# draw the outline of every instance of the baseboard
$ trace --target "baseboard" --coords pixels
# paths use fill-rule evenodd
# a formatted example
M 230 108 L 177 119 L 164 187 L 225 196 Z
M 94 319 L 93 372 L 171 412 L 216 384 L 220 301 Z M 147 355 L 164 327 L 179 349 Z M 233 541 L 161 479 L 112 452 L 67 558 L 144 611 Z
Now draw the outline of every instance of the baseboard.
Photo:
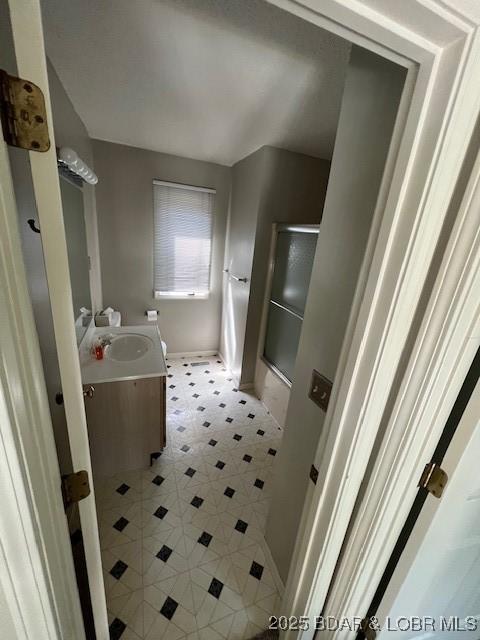
M 270 417 L 274 422 L 278 429 L 283 432 L 284 428 L 278 421 L 272 413 L 270 409 L 260 397 L 259 399 L 260 401 Z
M 233 381 L 235 385 L 238 390 L 243 391 L 249 390 L 254 388 L 254 383 L 248 383 L 240 384 L 239 381 L 234 375 L 228 367 L 226 363 L 225 359 L 222 354 L 219 351 L 217 354 L 219 358 L 220 359 L 221 359 L 225 367 L 230 373 L 232 375 Z
M 225 368 L 229 371 L 229 369 L 226 363 L 225 357 L 223 355 L 219 350 L 217 353 L 217 355 L 222 362 Z
M 261 543 L 262 549 L 266 558 L 268 566 L 271 570 L 274 581 L 277 589 L 281 598 L 283 598 L 285 591 L 285 586 L 282 580 L 278 571 L 277 567 L 267 543 L 264 537 L 262 535 L 261 539 Z
M 217 354 L 219 358 L 222 362 L 225 368 L 232 377 L 233 382 L 235 386 L 235 388 L 239 389 L 238 381 L 228 366 L 225 358 L 221 352 L 218 352 Z
M 199 357 L 203 357 L 218 356 L 218 352 L 215 350 L 209 350 L 207 351 L 199 351 L 183 352 L 171 353 L 167 351 L 167 360 L 170 358 L 176 358 Z

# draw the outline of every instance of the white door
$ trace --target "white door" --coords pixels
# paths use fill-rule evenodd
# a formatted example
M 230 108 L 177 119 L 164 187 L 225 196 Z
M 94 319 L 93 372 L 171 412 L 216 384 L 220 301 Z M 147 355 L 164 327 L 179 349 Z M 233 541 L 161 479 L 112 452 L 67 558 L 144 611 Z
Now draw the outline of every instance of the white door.
M 476 387 L 461 418 L 441 466 L 450 477 L 441 499 L 429 495 L 418 519 L 376 616 L 383 629 L 379 636 L 380 640 L 385 640 L 388 634 L 397 633 L 402 639 L 417 638 L 431 638 L 477 640 L 480 635 L 480 477 L 479 471 L 480 449 L 480 381 Z
M 8 4 L 11 27 L 6 35 L 12 38 L 12 46 L 16 60 L 16 75 L 38 85 L 44 94 L 51 149 L 44 153 L 24 151 L 29 157 L 32 183 L 40 228 L 52 314 L 71 453 L 74 471 L 86 470 L 91 478 L 91 464 L 76 338 L 68 260 L 55 147 L 40 8 L 39 0 L 9 0 Z M 79 503 L 79 509 L 97 640 L 107 640 L 109 636 L 94 493 L 93 488 L 89 497 Z M 11 180 L 7 156 L 4 152 L 4 171 L 1 176 L 7 182 Z M 48 455 L 54 458 L 55 452 L 52 438 Z M 36 334 L 31 334 L 32 350 L 37 342 Z M 62 523 L 58 523 L 59 530 L 66 531 Z M 12 301 L 17 292 L 10 291 Z M 63 636 L 77 640 L 78 636 Z M 55 489 L 60 493 L 60 482 Z M 2 182 L 2 190 L 7 186 Z

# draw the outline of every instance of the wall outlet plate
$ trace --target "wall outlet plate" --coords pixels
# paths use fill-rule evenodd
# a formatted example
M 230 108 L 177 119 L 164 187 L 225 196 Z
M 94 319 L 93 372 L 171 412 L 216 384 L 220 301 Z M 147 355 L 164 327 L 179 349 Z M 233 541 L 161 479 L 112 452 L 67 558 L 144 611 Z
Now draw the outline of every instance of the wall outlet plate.
M 328 405 L 330 399 L 332 387 L 332 382 L 327 378 L 314 369 L 313 371 L 309 394 L 310 399 L 312 400 L 325 412 L 327 411 Z

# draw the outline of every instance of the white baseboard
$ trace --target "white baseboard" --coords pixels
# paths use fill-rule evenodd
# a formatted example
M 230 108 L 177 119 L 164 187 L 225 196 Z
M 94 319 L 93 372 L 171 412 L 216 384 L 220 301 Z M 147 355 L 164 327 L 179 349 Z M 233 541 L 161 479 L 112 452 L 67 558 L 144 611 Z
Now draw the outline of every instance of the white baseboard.
M 246 383 L 238 385 L 238 389 L 242 391 L 249 390 L 254 388 L 254 383 Z
M 278 429 L 282 432 L 284 431 L 284 428 L 278 421 L 272 413 L 270 409 L 260 397 L 259 399 L 260 401 L 267 411 L 269 416 L 274 422 Z
M 238 390 L 243 391 L 254 389 L 254 383 L 248 383 L 240 384 L 238 380 L 228 367 L 226 363 L 225 359 L 222 354 L 219 351 L 217 354 L 219 358 L 220 359 L 221 359 L 225 367 L 229 372 L 232 375 L 233 381 L 235 385 Z
M 194 357 L 202 357 L 219 356 L 218 352 L 215 350 L 209 350 L 207 351 L 197 351 L 185 352 L 169 353 L 167 350 L 167 359 Z
M 225 358 L 224 358 L 223 354 L 219 351 L 218 350 L 217 354 L 219 358 L 223 363 L 226 369 L 228 369 Z
M 261 540 L 261 546 L 267 561 L 268 566 L 271 570 L 275 585 L 278 591 L 281 598 L 283 598 L 285 590 L 285 586 L 281 578 L 274 560 L 268 545 L 264 537 L 262 535 Z
M 217 354 L 220 360 L 222 361 L 225 368 L 232 377 L 233 382 L 236 388 L 239 388 L 238 381 L 228 366 L 225 357 L 219 351 Z

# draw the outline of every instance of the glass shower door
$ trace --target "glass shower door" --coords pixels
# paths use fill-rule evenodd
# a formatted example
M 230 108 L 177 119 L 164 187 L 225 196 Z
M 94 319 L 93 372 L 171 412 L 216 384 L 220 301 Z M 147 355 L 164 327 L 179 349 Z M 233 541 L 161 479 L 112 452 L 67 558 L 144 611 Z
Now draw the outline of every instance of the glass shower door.
M 318 226 L 305 225 L 291 226 L 278 226 L 277 232 L 271 292 L 268 304 L 268 312 L 263 355 L 264 360 L 291 382 L 297 353 L 318 235 Z

